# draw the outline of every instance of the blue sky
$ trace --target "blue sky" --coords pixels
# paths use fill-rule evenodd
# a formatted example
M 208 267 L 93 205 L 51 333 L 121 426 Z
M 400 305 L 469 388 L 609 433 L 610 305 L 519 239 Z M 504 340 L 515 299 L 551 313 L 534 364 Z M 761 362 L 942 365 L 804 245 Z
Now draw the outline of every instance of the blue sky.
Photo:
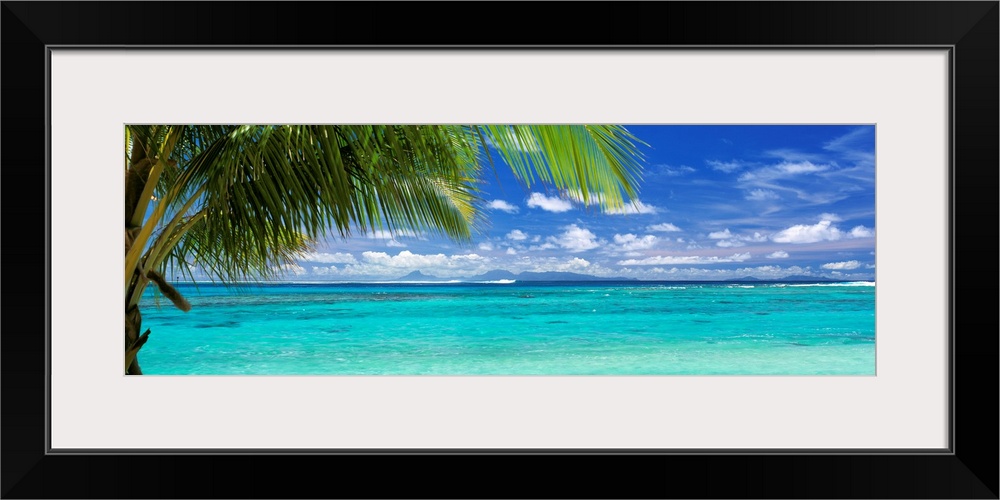
M 325 241 L 288 269 L 288 280 L 336 281 L 393 279 L 415 271 L 446 278 L 462 278 L 498 268 L 513 271 L 570 271 L 599 276 L 618 276 L 652 280 L 710 280 L 752 276 L 764 279 L 796 275 L 824 276 L 839 279 L 873 280 L 875 271 L 875 126 L 731 126 L 625 125 L 650 147 L 643 147 L 646 162 L 638 198 L 625 213 L 610 214 L 585 206 L 540 185 L 525 189 L 501 162 L 495 174 L 488 170 L 483 188 L 488 226 L 467 245 L 425 233 L 378 234 Z

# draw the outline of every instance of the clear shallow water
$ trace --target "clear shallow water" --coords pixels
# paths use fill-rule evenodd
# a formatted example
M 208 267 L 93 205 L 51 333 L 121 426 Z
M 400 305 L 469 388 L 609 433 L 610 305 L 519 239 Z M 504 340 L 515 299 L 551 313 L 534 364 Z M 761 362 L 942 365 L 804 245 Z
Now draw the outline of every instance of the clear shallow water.
M 575 375 L 774 375 L 875 375 L 875 288 L 873 283 L 795 284 L 602 282 L 560 283 L 470 284 L 288 284 L 259 286 L 240 292 L 213 285 L 177 285 L 193 307 L 185 314 L 161 297 L 159 309 L 150 288 L 142 300 L 143 330 L 150 328 L 152 334 L 138 356 L 145 374 L 368 375 Z

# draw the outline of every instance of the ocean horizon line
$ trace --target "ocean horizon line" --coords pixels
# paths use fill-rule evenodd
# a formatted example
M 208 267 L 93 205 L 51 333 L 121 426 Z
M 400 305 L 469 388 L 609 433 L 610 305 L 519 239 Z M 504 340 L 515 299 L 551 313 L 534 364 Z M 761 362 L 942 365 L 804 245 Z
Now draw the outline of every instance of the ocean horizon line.
M 866 284 L 875 285 L 876 280 L 838 280 L 820 277 L 814 280 L 806 279 L 770 279 L 688 280 L 648 280 L 629 278 L 622 279 L 608 278 L 593 280 L 519 280 L 513 279 L 505 280 L 472 280 L 452 279 L 430 280 L 288 280 L 262 281 L 245 281 L 237 280 L 225 282 L 221 281 L 203 280 L 184 281 L 176 280 L 171 282 L 176 285 L 195 284 L 219 285 L 234 284 L 257 285 L 344 284 L 490 284 L 561 283 L 588 284 L 594 285 L 612 283 L 618 284 L 625 283 L 701 283 L 724 284 L 740 284 L 744 285 L 761 284 Z

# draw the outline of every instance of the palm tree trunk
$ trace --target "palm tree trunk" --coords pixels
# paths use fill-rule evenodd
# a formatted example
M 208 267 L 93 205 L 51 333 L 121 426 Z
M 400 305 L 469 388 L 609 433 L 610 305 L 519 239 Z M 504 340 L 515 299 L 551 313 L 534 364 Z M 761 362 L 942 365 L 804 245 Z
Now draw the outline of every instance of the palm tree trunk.
M 145 178 L 151 162 L 146 156 L 145 151 L 136 140 L 134 141 L 130 157 L 130 167 L 125 174 L 125 251 L 123 255 L 127 255 L 139 230 L 135 227 L 130 227 L 130 221 L 137 204 L 139 195 L 145 189 Z M 128 359 L 130 350 L 135 349 L 140 338 L 141 324 L 141 315 L 137 305 L 129 308 L 129 296 L 135 291 L 130 288 L 126 293 L 124 324 L 125 330 L 123 355 Z M 137 356 L 133 355 L 132 359 L 125 368 L 127 375 L 142 375 Z M 135 279 L 133 287 L 137 287 L 143 285 L 141 279 Z
M 133 306 L 131 310 L 126 311 L 125 316 L 125 341 L 124 352 L 127 357 L 132 350 L 137 352 L 139 347 L 141 347 L 140 338 L 144 339 L 148 336 L 148 332 L 141 337 L 139 333 L 141 326 L 141 314 L 138 306 Z M 126 374 L 131 375 L 141 375 L 142 373 L 137 357 L 134 353 L 131 361 L 126 368 Z

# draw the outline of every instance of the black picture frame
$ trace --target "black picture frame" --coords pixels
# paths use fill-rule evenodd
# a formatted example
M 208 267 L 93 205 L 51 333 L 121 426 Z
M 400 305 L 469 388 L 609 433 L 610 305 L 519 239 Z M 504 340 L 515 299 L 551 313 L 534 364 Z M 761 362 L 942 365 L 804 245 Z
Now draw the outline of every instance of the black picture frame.
M 14 275 L 11 293 L 5 294 L 2 344 L 2 497 L 7 498 L 103 498 L 497 497 L 664 498 L 998 498 L 997 392 L 998 342 L 995 298 L 998 187 L 998 125 L 1000 4 L 996 2 L 674 2 L 554 3 L 544 10 L 539 3 L 133 2 L 3 2 L 2 11 L 2 161 L 6 183 L 3 221 L 8 238 L 2 252 L 9 268 L 28 272 Z M 317 454 L 155 453 L 49 454 L 46 439 L 46 374 L 49 250 L 47 184 L 47 53 L 50 47 L 321 47 L 346 46 L 481 46 L 685 47 L 950 47 L 952 65 L 952 148 L 950 217 L 951 401 L 951 446 L 948 453 L 693 453 L 679 454 L 486 452 Z M 143 421 L 122 419 L 122 433 L 143 432 Z M 381 481 L 362 480 L 370 475 L 381 476 Z M 984 297 L 985 309 L 972 303 Z

